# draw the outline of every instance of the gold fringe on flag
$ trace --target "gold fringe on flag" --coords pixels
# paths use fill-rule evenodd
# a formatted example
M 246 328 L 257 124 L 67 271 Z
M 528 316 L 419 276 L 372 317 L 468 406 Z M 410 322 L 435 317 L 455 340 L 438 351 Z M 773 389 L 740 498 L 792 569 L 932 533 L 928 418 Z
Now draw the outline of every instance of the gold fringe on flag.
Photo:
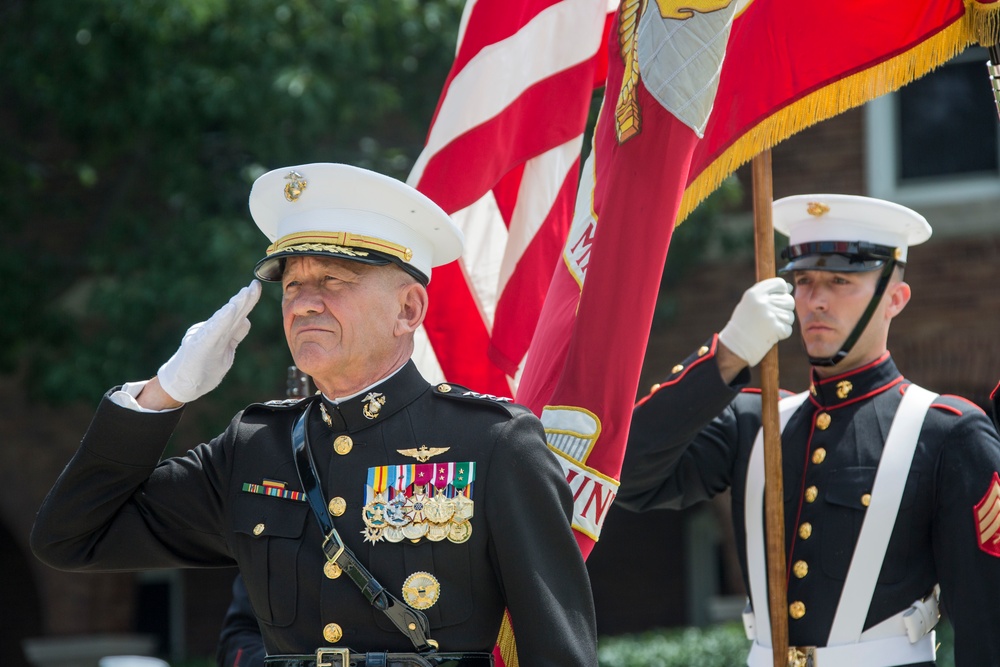
M 988 47 L 1000 42 L 1000 0 L 989 2 L 982 2 L 975 0 L 965 0 L 966 10 L 966 15 L 970 17 L 972 30 L 978 42 L 984 47 Z
M 834 82 L 773 113 L 742 136 L 701 172 L 685 190 L 677 217 L 678 225 L 735 170 L 758 154 L 805 128 L 893 91 L 933 70 L 978 41 L 976 31 L 983 27 L 995 29 L 1000 16 L 1000 0 L 978 12 L 967 11 L 963 17 L 937 34 L 913 48 L 879 64 Z M 969 4 L 982 5 L 977 2 L 966 0 Z
M 509 613 L 505 610 L 504 616 L 496 644 L 499 650 L 504 663 L 505 667 L 519 667 L 518 662 L 515 639 L 510 621 Z

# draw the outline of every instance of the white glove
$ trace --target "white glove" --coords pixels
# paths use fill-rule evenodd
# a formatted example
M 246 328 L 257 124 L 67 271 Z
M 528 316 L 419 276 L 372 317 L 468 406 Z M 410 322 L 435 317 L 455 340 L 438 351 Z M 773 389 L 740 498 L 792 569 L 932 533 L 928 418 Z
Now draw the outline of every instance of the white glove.
M 157 374 L 162 389 L 174 400 L 184 403 L 193 401 L 218 386 L 232 365 L 237 346 L 249 332 L 251 322 L 246 318 L 258 301 L 261 293 L 261 283 L 255 280 L 240 291 L 206 321 L 195 324 L 188 329 L 177 352 L 161 366 Z
M 744 360 L 751 366 L 757 365 L 775 343 L 791 336 L 795 304 L 790 285 L 783 278 L 775 277 L 758 282 L 747 290 L 734 310 L 729 321 L 719 334 L 719 340 L 736 355 Z

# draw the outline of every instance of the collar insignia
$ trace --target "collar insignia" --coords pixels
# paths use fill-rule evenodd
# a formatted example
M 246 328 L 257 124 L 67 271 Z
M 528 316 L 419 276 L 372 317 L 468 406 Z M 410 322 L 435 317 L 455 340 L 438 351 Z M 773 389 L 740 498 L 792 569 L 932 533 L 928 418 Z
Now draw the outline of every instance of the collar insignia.
M 384 406 L 386 402 L 386 398 L 383 394 L 376 392 L 371 392 L 365 396 L 363 400 L 365 404 L 363 408 L 363 413 L 366 418 L 371 420 L 377 417 L 382 406 Z
M 850 393 L 853 389 L 853 384 L 847 380 L 843 380 L 838 382 L 836 386 L 836 393 L 838 397 L 843 400 L 847 398 Z
M 333 428 L 333 424 L 332 419 L 323 402 L 320 402 L 320 406 L 321 416 L 324 422 L 328 427 Z

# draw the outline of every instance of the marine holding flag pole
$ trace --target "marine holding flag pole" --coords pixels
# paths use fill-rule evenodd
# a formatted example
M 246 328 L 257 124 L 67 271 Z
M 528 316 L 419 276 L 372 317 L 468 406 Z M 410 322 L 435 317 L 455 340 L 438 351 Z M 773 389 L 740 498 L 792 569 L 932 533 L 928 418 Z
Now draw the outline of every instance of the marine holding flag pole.
M 993 93 L 997 108 L 998 116 L 1000 116 L 1000 43 L 997 43 L 987 48 L 991 59 L 987 62 L 987 66 L 989 73 L 989 77 L 992 85 Z
M 765 498 L 765 521 L 769 610 L 774 667 L 787 667 L 788 643 L 787 607 L 782 464 L 780 439 L 778 348 L 774 345 L 761 361 L 762 424 L 764 440 Z M 776 275 L 772 213 L 773 197 L 771 152 L 768 148 L 752 159 L 752 180 L 755 236 L 756 278 L 758 282 Z

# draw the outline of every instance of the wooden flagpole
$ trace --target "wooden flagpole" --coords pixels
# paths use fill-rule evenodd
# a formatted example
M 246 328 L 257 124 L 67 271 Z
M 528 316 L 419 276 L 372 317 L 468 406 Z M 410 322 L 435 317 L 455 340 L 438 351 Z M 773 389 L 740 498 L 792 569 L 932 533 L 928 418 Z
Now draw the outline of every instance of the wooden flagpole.
M 774 345 L 760 363 L 762 399 L 762 420 L 764 441 L 765 497 L 765 519 L 768 591 L 774 667 L 786 667 L 788 658 L 788 640 L 787 607 L 782 467 L 778 402 L 779 396 L 778 348 Z M 766 149 L 752 159 L 752 177 L 756 262 L 757 281 L 776 276 L 772 214 L 773 195 L 771 151 Z

